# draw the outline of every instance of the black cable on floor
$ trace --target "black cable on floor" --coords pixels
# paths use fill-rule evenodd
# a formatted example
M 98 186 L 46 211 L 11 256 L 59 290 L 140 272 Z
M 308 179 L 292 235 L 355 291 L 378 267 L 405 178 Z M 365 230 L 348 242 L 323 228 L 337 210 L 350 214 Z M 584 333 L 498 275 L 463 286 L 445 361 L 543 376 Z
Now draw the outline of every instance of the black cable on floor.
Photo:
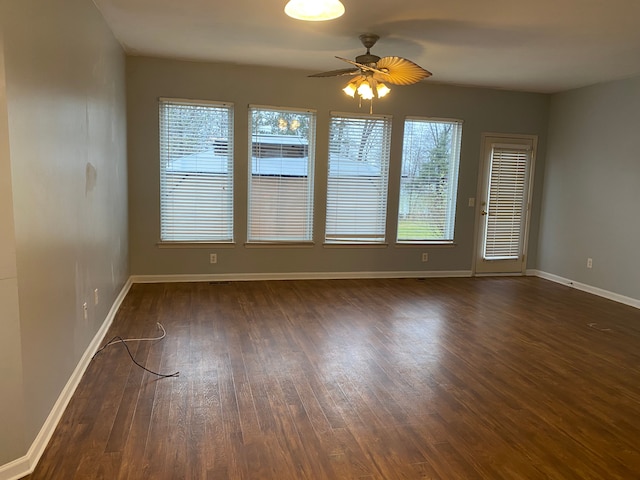
M 171 374 L 163 374 L 155 372 L 147 368 L 138 362 L 133 356 L 125 340 L 119 336 L 115 336 L 110 341 L 97 351 L 92 358 L 92 360 L 103 350 L 108 346 L 113 344 L 118 343 L 122 344 L 125 348 L 131 359 L 137 366 L 148 372 L 161 378 L 178 377 L 179 375 L 179 371 Z

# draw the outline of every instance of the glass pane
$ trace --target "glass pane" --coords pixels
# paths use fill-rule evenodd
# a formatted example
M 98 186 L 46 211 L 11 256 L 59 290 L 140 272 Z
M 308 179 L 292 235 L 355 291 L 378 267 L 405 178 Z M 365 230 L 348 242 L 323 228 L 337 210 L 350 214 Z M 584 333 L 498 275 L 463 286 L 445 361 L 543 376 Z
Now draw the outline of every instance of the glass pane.
M 397 236 L 398 241 L 453 241 L 457 187 L 457 179 L 461 133 L 461 123 L 453 122 L 412 119 L 405 122 Z
M 517 259 L 521 253 L 521 242 L 524 213 L 526 170 L 529 152 L 521 149 L 498 148 L 494 147 L 491 158 L 489 196 L 486 220 L 486 233 L 484 258 L 489 260 L 508 259 Z
M 313 180 L 315 143 L 315 116 L 313 112 L 252 107 L 250 111 L 251 128 L 250 151 L 248 241 L 287 242 L 285 241 L 311 241 L 313 236 Z
M 160 183 L 161 241 L 231 241 L 233 237 L 233 193 L 232 162 L 233 154 L 232 109 L 227 105 L 182 103 L 171 101 L 160 101 Z
M 385 241 L 389 160 L 391 124 L 390 118 L 373 116 L 363 117 L 347 117 L 335 116 L 331 118 L 330 131 L 326 231 L 325 241 L 333 242 L 381 243 Z

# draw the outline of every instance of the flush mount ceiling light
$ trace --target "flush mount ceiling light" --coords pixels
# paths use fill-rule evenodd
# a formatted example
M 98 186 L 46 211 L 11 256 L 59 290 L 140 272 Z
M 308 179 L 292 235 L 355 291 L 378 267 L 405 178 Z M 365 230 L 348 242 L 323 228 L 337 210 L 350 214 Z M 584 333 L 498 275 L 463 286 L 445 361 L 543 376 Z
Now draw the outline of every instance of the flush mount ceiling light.
M 390 93 L 390 88 L 385 84 L 402 85 L 411 85 L 431 76 L 430 72 L 411 61 L 401 57 L 380 57 L 370 53 L 370 49 L 380 37 L 374 34 L 362 34 L 359 38 L 367 50 L 365 54 L 357 56 L 355 62 L 341 57 L 335 57 L 354 66 L 351 68 L 336 70 L 310 75 L 312 77 L 324 77 L 348 75 L 353 77 L 343 89 L 346 94 L 352 97 L 358 96 L 360 103 L 363 99 L 371 101 L 370 113 L 372 113 L 372 106 L 373 98 L 380 98 Z
M 343 15 L 345 11 L 344 5 L 338 0 L 290 0 L 286 5 L 284 10 L 287 15 L 293 18 L 306 21 L 322 21 L 334 19 Z

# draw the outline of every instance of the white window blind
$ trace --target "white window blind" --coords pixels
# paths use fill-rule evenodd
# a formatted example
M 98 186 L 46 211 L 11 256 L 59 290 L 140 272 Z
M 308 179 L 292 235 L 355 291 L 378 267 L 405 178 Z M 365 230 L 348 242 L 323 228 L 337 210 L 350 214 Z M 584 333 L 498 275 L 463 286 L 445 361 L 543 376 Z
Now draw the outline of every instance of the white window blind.
M 160 216 L 162 241 L 224 242 L 233 240 L 233 106 L 229 104 L 160 99 Z
M 391 127 L 391 117 L 373 115 L 363 116 L 347 116 L 332 114 L 330 124 L 330 132 L 325 241 L 329 243 L 383 243 L 385 239 Z
M 515 145 L 496 145 L 492 147 L 490 174 L 490 183 L 487 208 L 486 222 L 486 238 L 483 257 L 488 260 L 509 259 L 517 259 L 521 251 L 521 234 L 524 227 L 525 201 L 527 166 L 530 156 L 530 148 L 526 146 L 519 147 Z
M 248 242 L 312 242 L 313 232 L 313 201 L 315 142 L 315 112 L 252 106 L 249 113 L 251 130 L 250 135 L 249 155 L 251 164 L 249 176 Z
M 398 242 L 453 242 L 461 139 L 462 131 L 462 122 L 454 120 L 415 119 L 405 120 L 397 237 Z

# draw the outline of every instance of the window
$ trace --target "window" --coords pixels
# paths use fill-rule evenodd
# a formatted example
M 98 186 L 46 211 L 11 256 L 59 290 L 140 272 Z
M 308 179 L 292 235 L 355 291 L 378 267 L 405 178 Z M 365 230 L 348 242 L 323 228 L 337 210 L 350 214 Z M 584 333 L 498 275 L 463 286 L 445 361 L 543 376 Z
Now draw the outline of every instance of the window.
M 313 196 L 315 140 L 315 112 L 306 110 L 278 109 L 258 107 L 250 107 L 250 123 L 251 127 L 250 148 L 248 235 L 248 242 L 311 242 L 313 235 Z
M 221 103 L 160 99 L 160 207 L 161 241 L 174 242 L 233 242 L 233 106 Z
M 453 243 L 455 218 L 458 172 L 462 126 L 460 121 L 424 119 L 413 118 L 405 121 L 397 235 L 398 242 L 414 242 L 419 243 L 434 242 Z
M 330 128 L 326 223 L 325 241 L 329 243 L 385 243 L 385 238 L 391 125 L 391 117 L 370 115 L 366 116 L 343 116 L 332 113 Z
M 508 259 L 517 260 L 523 252 L 524 230 L 524 223 L 526 216 L 528 173 L 532 148 L 528 145 L 504 144 L 494 144 L 492 147 L 489 179 L 486 224 L 486 238 L 484 244 L 483 258 L 489 260 Z

